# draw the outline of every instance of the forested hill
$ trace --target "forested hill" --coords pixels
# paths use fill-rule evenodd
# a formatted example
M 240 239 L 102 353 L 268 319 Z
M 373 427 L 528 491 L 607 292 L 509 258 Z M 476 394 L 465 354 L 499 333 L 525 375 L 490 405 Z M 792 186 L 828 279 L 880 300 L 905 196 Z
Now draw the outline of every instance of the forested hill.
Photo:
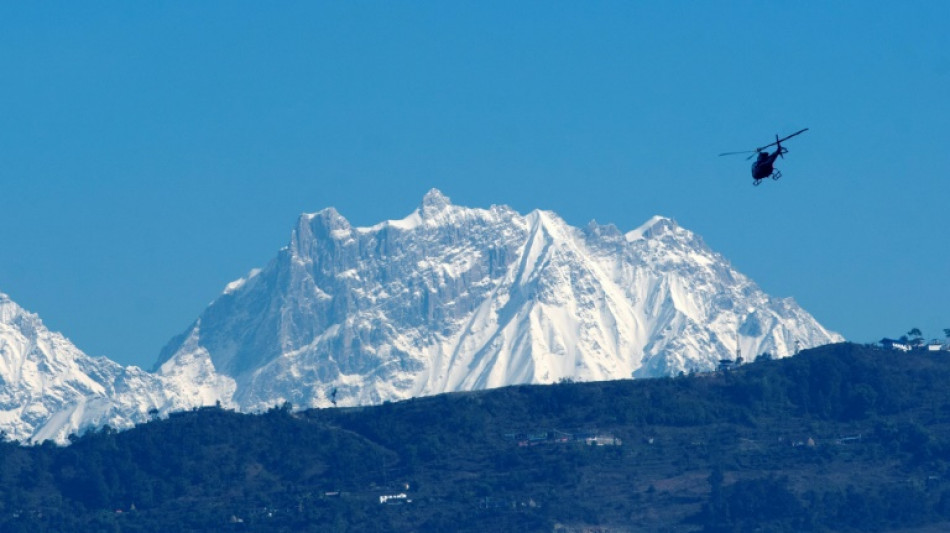
M 730 372 L 661 379 L 512 387 L 488 391 L 444 395 L 367 408 L 294 411 L 287 405 L 256 416 L 209 408 L 182 413 L 119 433 L 107 429 L 75 439 L 70 446 L 0 444 L 0 531 L 580 531 L 598 526 L 602 531 L 943 531 L 950 523 L 950 358 L 947 353 L 900 353 L 841 343 L 807 351 L 792 358 L 748 364 Z

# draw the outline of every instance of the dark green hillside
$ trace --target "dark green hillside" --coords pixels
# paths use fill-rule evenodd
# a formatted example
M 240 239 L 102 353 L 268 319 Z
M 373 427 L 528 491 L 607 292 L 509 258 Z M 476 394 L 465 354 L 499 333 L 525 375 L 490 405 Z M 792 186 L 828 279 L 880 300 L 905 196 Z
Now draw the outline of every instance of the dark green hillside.
M 889 352 L 843 343 L 804 352 L 794 358 L 746 365 L 732 372 L 668 379 L 528 386 L 425 398 L 368 408 L 292 412 L 289 405 L 255 417 L 212 408 L 183 413 L 124 432 L 102 431 L 75 440 L 71 447 L 0 445 L 0 531 L 583 531 L 594 526 L 609 531 L 944 531 L 950 522 L 950 354 Z

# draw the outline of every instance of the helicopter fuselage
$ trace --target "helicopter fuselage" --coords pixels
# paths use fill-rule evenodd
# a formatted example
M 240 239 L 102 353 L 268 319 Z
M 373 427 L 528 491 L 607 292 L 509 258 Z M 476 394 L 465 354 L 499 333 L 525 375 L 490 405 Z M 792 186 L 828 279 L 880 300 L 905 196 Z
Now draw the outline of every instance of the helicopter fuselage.
M 777 148 L 775 152 L 771 154 L 767 152 L 760 152 L 757 159 L 753 163 L 751 169 L 753 177 L 756 181 L 770 177 L 774 171 L 774 163 L 777 157 L 778 157 L 786 151 L 783 148 L 780 143 L 777 143 Z
M 772 174 L 774 169 L 773 166 L 774 158 L 769 157 L 761 161 L 755 161 L 752 166 L 752 175 L 755 180 L 759 180 L 767 178 Z

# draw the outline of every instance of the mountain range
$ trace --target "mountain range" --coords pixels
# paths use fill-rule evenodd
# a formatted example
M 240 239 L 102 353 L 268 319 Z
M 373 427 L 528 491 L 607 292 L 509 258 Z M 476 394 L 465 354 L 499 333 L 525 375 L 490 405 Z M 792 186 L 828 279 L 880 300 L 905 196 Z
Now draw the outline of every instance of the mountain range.
M 215 404 L 251 413 L 288 402 L 297 407 L 368 405 L 454 391 L 493 388 L 512 384 L 645 378 L 714 369 L 720 360 L 765 353 L 784 358 L 802 348 L 842 341 L 789 298 L 771 298 L 694 233 L 659 215 L 626 234 L 612 225 L 571 226 L 551 211 L 536 210 L 524 215 L 504 205 L 485 209 L 457 206 L 434 188 L 408 217 L 356 228 L 332 207 L 300 217 L 288 243 L 270 263 L 229 284 L 188 329 L 167 343 L 151 373 L 85 354 L 5 296 L 0 299 L 0 427 L 9 439 L 66 441 L 68 434 L 107 424 L 121 429 L 174 411 Z

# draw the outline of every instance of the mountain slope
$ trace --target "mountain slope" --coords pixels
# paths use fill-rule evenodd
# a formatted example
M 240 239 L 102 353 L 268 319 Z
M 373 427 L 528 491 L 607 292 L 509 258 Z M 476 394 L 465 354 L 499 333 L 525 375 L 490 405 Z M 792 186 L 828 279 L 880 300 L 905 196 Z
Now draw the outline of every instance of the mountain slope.
M 266 266 L 228 285 L 191 326 L 164 349 L 153 373 L 86 355 L 5 296 L 0 297 L 0 428 L 12 439 L 65 441 L 69 434 L 105 424 L 121 429 L 172 412 L 215 403 L 245 411 L 258 411 L 287 401 L 299 407 L 370 404 L 453 391 L 493 388 L 511 384 L 604 380 L 671 375 L 683 371 L 713 369 L 720 359 L 734 357 L 738 343 L 746 358 L 767 351 L 780 358 L 802 348 L 840 341 L 791 300 L 770 298 L 693 233 L 660 216 L 625 234 L 612 225 L 570 226 L 552 212 L 534 211 L 524 216 L 505 206 L 477 209 L 456 206 L 435 189 L 409 217 L 362 228 L 354 227 L 332 208 L 301 216 L 286 247 Z
M 62 335 L 48 330 L 38 316 L 23 309 L 4 294 L 0 293 L 0 429 L 8 439 L 37 442 L 49 439 L 64 442 L 69 434 L 92 427 L 111 426 L 124 429 L 153 416 L 214 402 L 221 393 L 206 394 L 199 383 L 158 376 L 135 367 L 124 367 L 104 357 L 89 357 Z
M 794 353 L 796 344 L 806 347 L 840 341 L 790 299 L 772 299 L 693 234 L 667 218 L 657 217 L 627 234 L 592 222 L 586 229 L 573 228 L 552 212 L 536 211 L 524 216 L 503 205 L 481 210 L 456 206 L 434 189 L 408 218 L 357 229 L 332 208 L 301 216 L 288 244 L 269 265 L 229 285 L 187 331 L 167 345 L 157 363 L 157 374 L 201 376 L 204 380 L 234 379 L 235 392 L 221 401 L 243 410 L 259 410 L 288 400 L 298 406 L 370 404 L 449 391 L 489 388 L 518 383 L 551 383 L 564 379 L 597 380 L 668 375 L 682 371 L 713 368 L 721 358 L 734 358 L 737 340 L 746 356 L 767 351 L 780 357 Z

